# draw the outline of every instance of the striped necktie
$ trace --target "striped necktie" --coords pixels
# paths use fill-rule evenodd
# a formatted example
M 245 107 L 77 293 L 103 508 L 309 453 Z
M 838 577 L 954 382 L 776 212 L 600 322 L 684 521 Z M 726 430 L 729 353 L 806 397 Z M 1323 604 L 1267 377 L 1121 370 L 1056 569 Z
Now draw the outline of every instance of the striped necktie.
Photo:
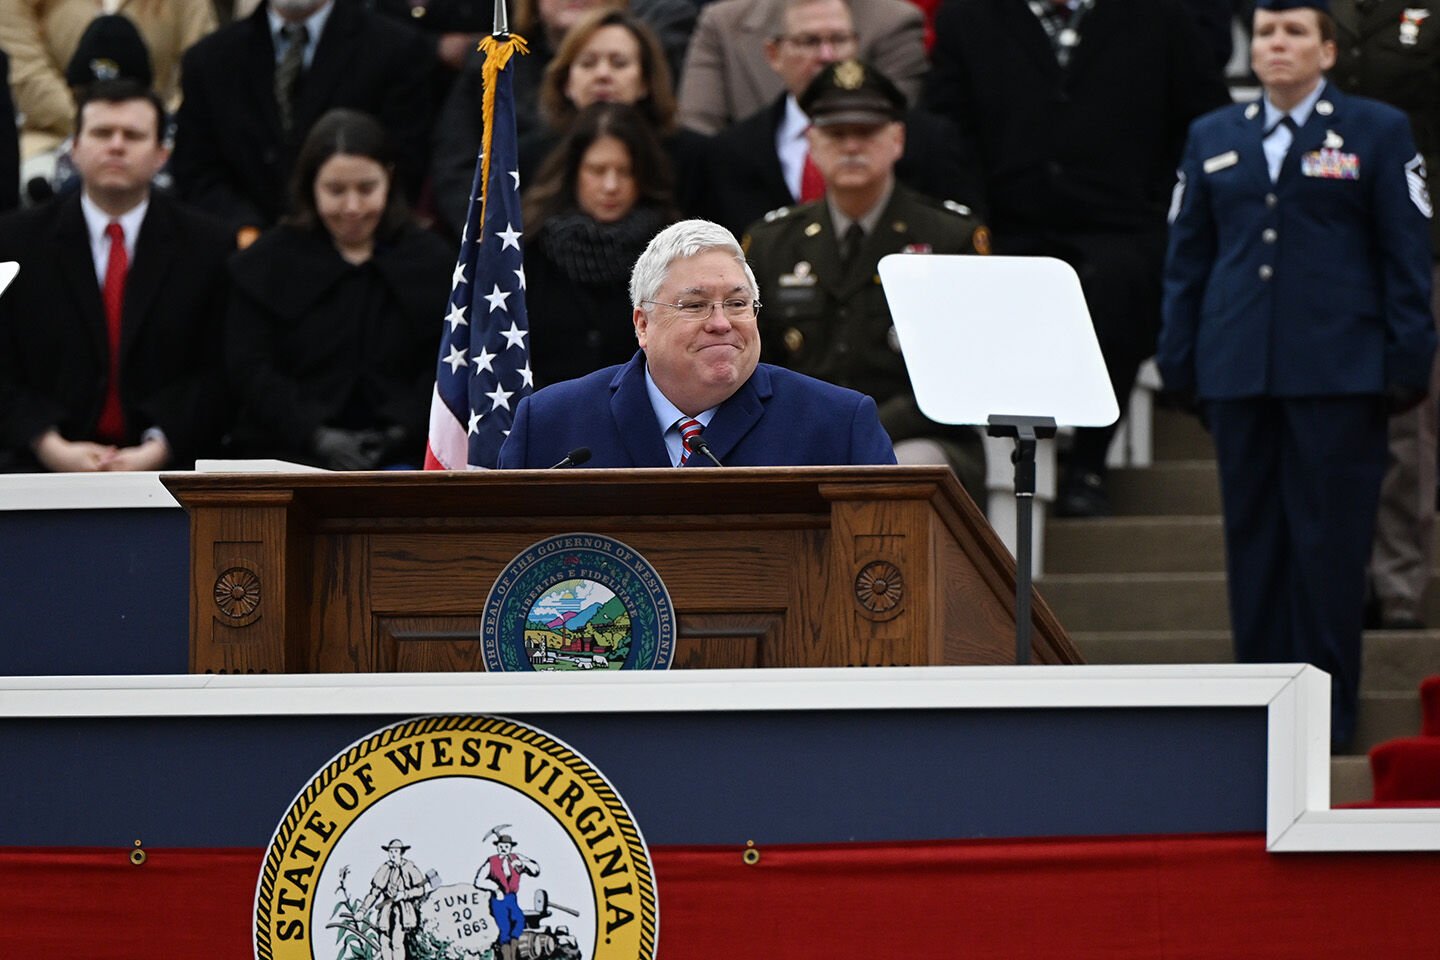
M 682 452 L 679 466 L 685 466 L 691 452 L 691 444 L 694 439 L 700 436 L 703 430 L 703 425 L 697 420 L 690 418 L 683 418 L 677 421 L 676 426 L 680 433 L 682 444 Z
M 281 27 L 280 32 L 287 45 L 277 65 L 274 77 L 274 90 L 282 128 L 288 137 L 294 127 L 294 107 L 296 87 L 303 69 L 304 55 L 309 39 L 307 27 L 302 23 L 290 23 Z

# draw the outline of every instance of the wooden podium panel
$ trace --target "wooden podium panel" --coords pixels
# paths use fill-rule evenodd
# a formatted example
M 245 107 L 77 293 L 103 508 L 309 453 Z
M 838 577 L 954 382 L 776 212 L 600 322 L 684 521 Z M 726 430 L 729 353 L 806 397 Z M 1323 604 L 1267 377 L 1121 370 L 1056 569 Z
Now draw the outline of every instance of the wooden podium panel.
M 167 475 L 162 480 L 191 516 L 191 671 L 197 673 L 353 672 L 484 670 L 480 652 L 481 615 L 490 588 L 501 569 L 538 540 L 571 532 L 613 536 L 638 551 L 660 573 L 678 615 L 676 667 L 768 667 L 1009 663 L 1014 657 L 1014 561 L 949 471 L 941 467 L 773 468 Z M 1033 597 L 1033 661 L 1077 663 L 1081 658 L 1039 595 Z

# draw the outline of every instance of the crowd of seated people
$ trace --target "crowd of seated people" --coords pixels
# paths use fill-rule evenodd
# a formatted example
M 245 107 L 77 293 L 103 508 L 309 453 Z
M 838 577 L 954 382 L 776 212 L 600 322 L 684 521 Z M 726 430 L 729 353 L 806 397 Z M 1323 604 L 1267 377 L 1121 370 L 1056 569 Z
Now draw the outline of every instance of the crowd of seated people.
M 1233 0 L 513 0 L 509 23 L 530 49 L 514 61 L 532 356 L 538 386 L 624 360 L 635 350 L 624 286 L 629 264 L 655 231 L 682 217 L 712 218 L 740 236 L 770 212 L 824 197 L 825 185 L 807 151 L 801 96 L 818 72 L 853 58 L 882 73 L 907 97 L 905 149 L 894 169 L 897 183 L 987 224 L 996 253 L 1041 253 L 1071 260 L 1097 305 L 1096 326 L 1123 400 L 1136 363 L 1154 348 L 1167 201 L 1188 123 L 1227 97 L 1219 62 L 1202 28 L 1236 14 Z M 238 251 L 219 282 L 220 311 L 189 319 L 210 343 L 230 414 L 161 464 L 181 468 L 197 455 L 272 456 L 342 468 L 411 465 L 420 459 L 438 339 L 480 143 L 483 57 L 475 42 L 489 31 L 493 0 L 140 0 L 119 10 L 136 29 L 95 31 L 94 3 L 18 0 L 0 7 L 0 36 L 20 142 L 0 140 L 0 209 L 21 203 L 13 161 L 65 155 L 73 139 L 82 81 L 130 77 L 153 89 L 167 108 L 167 161 L 155 173 L 153 190 L 224 226 Z M 67 440 L 94 442 L 107 378 L 125 376 L 124 364 L 98 363 L 93 401 L 53 398 Z M 1066 492 L 1076 516 L 1104 513 L 1103 436 L 1088 444 Z M 34 422 L 17 420 L 14 384 L 0 383 L 0 430 L 11 469 L 36 466 Z M 87 187 L 66 162 L 41 165 L 27 203 L 57 203 Z M 24 321 L 0 299 L 0 351 Z M 95 300 L 109 239 L 94 238 Z M 103 311 L 92 309 L 96 352 L 106 352 Z M 784 351 L 766 350 L 765 361 L 786 364 Z M 132 336 L 121 317 L 116 350 Z M 137 36 L 146 58 L 134 67 Z M 144 279 L 136 253 L 132 281 Z

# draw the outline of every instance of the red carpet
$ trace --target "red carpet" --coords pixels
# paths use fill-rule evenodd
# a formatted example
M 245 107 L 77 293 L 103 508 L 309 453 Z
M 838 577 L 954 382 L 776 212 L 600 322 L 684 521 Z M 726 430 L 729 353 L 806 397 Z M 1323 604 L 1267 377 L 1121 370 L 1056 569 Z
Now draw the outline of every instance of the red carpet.
M 1299 960 L 1435 956 L 1436 933 L 1428 903 L 1440 902 L 1440 854 L 1267 854 L 1259 835 L 865 844 L 762 848 L 758 866 L 744 865 L 740 849 L 661 847 L 652 850 L 662 900 L 660 957 L 690 960 L 732 960 L 737 956 L 873 960 L 877 957 L 1105 960 L 1198 960 L 1202 958 Z M 250 918 L 259 850 L 154 850 L 141 868 L 129 865 L 126 849 L 0 850 L 0 900 L 8 908 L 0 932 L 0 957 L 202 960 L 249 960 L 252 956 Z

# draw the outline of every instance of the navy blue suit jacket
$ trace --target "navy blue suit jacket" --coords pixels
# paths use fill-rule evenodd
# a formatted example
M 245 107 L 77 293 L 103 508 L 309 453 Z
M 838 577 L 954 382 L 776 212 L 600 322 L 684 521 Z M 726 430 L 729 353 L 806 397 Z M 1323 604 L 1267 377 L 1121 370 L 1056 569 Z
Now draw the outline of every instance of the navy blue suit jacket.
M 1425 174 L 1404 113 L 1378 102 L 1346 95 L 1328 83 L 1284 160 L 1277 182 L 1270 181 L 1262 146 L 1264 111 L 1260 104 L 1227 106 L 1202 117 L 1192 125 L 1176 190 L 1164 284 L 1164 320 L 1156 358 L 1166 387 L 1208 399 L 1380 394 L 1388 387 L 1423 390 L 1428 383 L 1435 338 L 1430 312 L 1431 261 Z M 1343 160 L 1355 178 L 1334 176 Z
M 880 424 L 874 402 L 869 396 L 770 365 L 760 363 L 750 378 L 722 404 L 703 434 L 715 456 L 727 466 L 777 466 L 895 464 L 892 443 Z M 672 464 L 646 388 L 644 352 L 638 352 L 628 363 L 604 368 L 589 375 L 549 386 L 522 400 L 516 410 L 512 428 L 499 454 L 499 468 L 550 468 L 577 447 L 589 447 L 592 455 L 586 466 L 601 468 L 668 467 Z M 686 466 L 712 465 L 704 456 L 692 456 Z

